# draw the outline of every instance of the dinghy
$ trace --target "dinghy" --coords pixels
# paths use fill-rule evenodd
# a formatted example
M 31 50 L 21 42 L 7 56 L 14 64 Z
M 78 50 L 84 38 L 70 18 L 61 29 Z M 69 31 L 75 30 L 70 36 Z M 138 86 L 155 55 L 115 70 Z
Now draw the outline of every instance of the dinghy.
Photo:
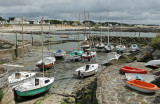
M 36 73 L 34 72 L 15 72 L 17 73 L 13 73 L 10 77 L 9 75 L 8 81 L 9 80 L 10 87 L 12 87 L 16 85 L 20 84 L 24 82 L 26 82 L 30 80 L 35 77 Z
M 129 73 L 133 73 L 142 74 L 146 74 L 147 72 L 147 70 L 137 68 L 126 66 L 120 68 L 120 72 Z
M 148 62 L 144 65 L 146 66 L 150 66 L 159 67 L 160 65 L 160 60 L 152 60 Z
M 41 77 L 37 77 L 35 78 L 34 78 L 30 81 L 26 82 L 22 84 L 17 85 L 13 90 L 15 95 L 17 95 L 21 97 L 26 96 L 33 96 L 44 92 L 49 90 L 53 84 L 54 80 L 54 76 L 53 78 Z
M 133 52 L 140 50 L 139 49 L 137 45 L 138 44 L 132 44 L 130 48 L 130 51 Z
M 56 60 L 54 57 L 45 57 L 42 63 L 42 60 L 38 61 L 36 64 L 37 67 L 41 68 L 42 71 L 43 67 L 42 69 L 43 65 L 44 63 L 44 69 L 47 70 L 45 69 L 52 67 L 50 66 L 54 66 L 53 65 Z
M 125 84 L 127 86 L 138 91 L 146 93 L 155 93 L 158 89 L 158 87 L 156 85 L 146 82 L 138 80 L 133 80 L 129 81 L 126 81 Z
M 114 48 L 115 47 L 109 44 L 107 44 L 104 48 L 105 50 L 109 52 L 113 50 Z
M 77 75 L 82 78 L 85 76 L 88 76 L 96 74 L 98 70 L 98 64 L 88 64 L 86 65 L 81 67 L 76 70 L 76 75 Z
M 98 44 L 97 43 L 95 47 L 98 49 L 102 49 L 106 46 L 102 43 L 100 41 Z
M 62 58 L 66 55 L 66 51 L 62 50 L 57 50 L 59 51 L 53 52 L 53 56 L 57 58 Z
M 81 50 L 76 50 L 78 51 L 74 51 L 70 53 L 70 56 L 72 56 L 74 61 L 78 60 L 79 62 L 81 59 L 81 58 L 83 51 Z

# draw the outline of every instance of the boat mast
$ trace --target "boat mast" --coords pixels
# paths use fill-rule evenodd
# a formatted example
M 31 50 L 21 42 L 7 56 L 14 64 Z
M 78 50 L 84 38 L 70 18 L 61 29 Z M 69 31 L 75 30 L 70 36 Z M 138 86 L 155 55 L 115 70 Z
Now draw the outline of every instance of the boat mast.
M 88 19 L 89 31 L 89 42 L 90 40 L 90 23 L 89 12 L 88 15 Z
M 110 33 L 109 28 L 109 10 L 108 13 L 108 46 L 109 44 L 109 37 Z
M 84 22 L 85 26 L 84 35 L 84 39 L 86 42 L 86 19 L 85 12 L 85 8 L 84 11 Z
M 43 58 L 44 60 L 43 53 L 43 43 L 44 37 L 42 36 L 44 35 L 43 32 L 42 22 L 43 18 L 42 16 L 41 23 L 41 29 L 42 41 L 42 62 L 43 74 L 43 78 L 44 76 L 44 67 Z
M 23 15 L 22 17 L 22 35 L 23 47 L 23 62 L 24 70 L 25 70 L 24 57 L 24 38 L 23 25 Z
M 121 44 L 121 38 L 122 26 L 122 15 L 121 17 L 121 26 L 120 37 L 120 46 Z
M 51 49 L 50 44 L 51 39 L 50 36 L 50 20 L 49 23 L 49 53 Z
M 79 30 L 78 35 L 78 53 L 79 51 L 79 36 L 80 32 L 79 34 L 80 30 L 78 25 L 78 32 Z M 79 26 L 80 24 L 80 12 L 79 14 Z
M 100 18 L 100 27 L 101 25 L 100 30 L 101 42 L 102 44 L 102 28 L 101 17 Z

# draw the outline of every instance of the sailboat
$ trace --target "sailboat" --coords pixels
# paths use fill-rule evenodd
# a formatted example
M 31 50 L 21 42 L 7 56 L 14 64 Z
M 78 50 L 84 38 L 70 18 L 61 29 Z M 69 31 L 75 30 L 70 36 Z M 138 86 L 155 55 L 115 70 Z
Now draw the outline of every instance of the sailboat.
M 97 49 L 103 49 L 106 46 L 102 43 L 102 27 L 101 27 L 101 29 L 100 29 L 100 36 L 101 36 L 101 40 L 96 44 L 96 46 L 95 46 Z M 101 24 L 101 18 L 100 18 L 100 24 Z M 101 26 L 102 26 L 102 25 Z
M 25 80 L 25 82 L 30 80 L 35 77 L 36 73 L 34 72 L 29 72 L 23 71 L 25 72 L 17 72 L 10 75 L 8 79 L 10 86 L 11 87 L 12 87 L 18 84 L 24 83 Z M 23 45 L 23 64 L 25 70 L 24 59 L 24 41 L 23 28 L 23 16 L 22 18 L 22 31 Z
M 122 16 L 121 18 L 121 26 L 120 39 L 120 45 L 117 45 L 116 48 L 117 52 L 124 52 L 126 48 L 125 46 L 121 44 L 121 38 L 122 26 Z
M 48 91 L 52 86 L 54 81 L 54 77 L 50 78 L 46 77 L 44 77 L 44 66 L 43 68 L 43 77 L 36 77 L 29 81 L 22 84 L 20 84 L 14 87 L 13 92 L 14 90 L 14 93 L 16 96 L 18 98 L 26 96 L 32 96 Z M 43 62 L 43 30 L 42 32 L 42 64 Z M 41 27 L 42 25 L 42 19 L 41 21 Z
M 106 46 L 104 47 L 106 51 L 108 51 L 109 52 L 113 50 L 114 46 L 110 44 L 109 39 L 110 34 L 109 27 L 109 11 L 108 13 L 108 42 Z
M 85 65 L 75 70 L 76 72 L 74 75 L 82 78 L 86 76 L 88 76 L 96 74 L 98 70 L 98 64 L 88 64 L 86 65 Z
M 79 49 L 79 32 L 78 35 L 78 50 L 71 52 L 70 55 L 71 56 L 73 57 L 73 60 L 76 60 L 74 61 L 79 60 L 80 62 L 81 58 L 81 57 L 83 53 L 83 51 Z M 80 13 L 79 15 L 79 24 L 80 22 Z M 79 28 L 79 27 L 78 26 L 78 28 Z

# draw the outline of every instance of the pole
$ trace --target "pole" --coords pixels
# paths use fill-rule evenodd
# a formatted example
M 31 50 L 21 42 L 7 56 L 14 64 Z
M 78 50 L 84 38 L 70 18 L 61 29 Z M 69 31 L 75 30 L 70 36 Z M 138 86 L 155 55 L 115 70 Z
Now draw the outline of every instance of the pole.
M 102 43 L 102 27 L 100 29 L 101 43 Z M 101 16 L 100 18 L 100 27 L 101 25 L 102 26 L 101 20 Z
M 17 39 L 17 31 L 16 33 L 16 59 L 18 56 L 18 50 Z
M 79 51 L 79 32 L 78 33 L 78 53 Z M 80 12 L 79 14 L 79 24 L 80 22 Z M 79 30 L 80 32 L 79 26 L 78 27 L 78 32 Z
M 85 12 L 85 8 L 84 11 L 84 22 L 85 26 L 84 35 L 85 40 L 86 38 L 86 19 Z
M 23 46 L 23 62 L 24 70 L 25 70 L 24 57 L 24 39 L 23 26 L 23 15 L 22 17 L 22 34 Z
M 122 15 L 121 17 L 121 27 L 120 38 L 120 46 L 121 44 L 121 38 L 122 26 Z
M 43 37 L 44 39 L 43 34 L 44 36 L 43 31 L 42 23 L 43 17 L 41 20 L 41 29 L 42 41 L 42 62 L 43 74 L 43 78 L 44 76 L 44 67 L 43 58 L 44 60 L 43 53 L 43 39 L 44 41 Z
M 108 45 L 109 43 L 109 37 L 110 33 L 109 28 L 109 10 L 108 13 Z
M 33 45 L 33 31 L 31 35 L 32 39 L 32 47 Z

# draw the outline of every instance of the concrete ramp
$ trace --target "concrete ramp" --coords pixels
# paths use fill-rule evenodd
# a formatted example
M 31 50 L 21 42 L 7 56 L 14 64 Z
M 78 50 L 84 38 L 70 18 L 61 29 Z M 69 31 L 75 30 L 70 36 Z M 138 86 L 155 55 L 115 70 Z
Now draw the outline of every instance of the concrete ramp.
M 139 74 L 129 73 L 125 73 L 126 79 L 129 80 L 135 80 L 137 75 L 140 75 L 145 82 L 149 82 L 149 83 L 154 80 L 155 80 L 155 75 L 145 74 Z

